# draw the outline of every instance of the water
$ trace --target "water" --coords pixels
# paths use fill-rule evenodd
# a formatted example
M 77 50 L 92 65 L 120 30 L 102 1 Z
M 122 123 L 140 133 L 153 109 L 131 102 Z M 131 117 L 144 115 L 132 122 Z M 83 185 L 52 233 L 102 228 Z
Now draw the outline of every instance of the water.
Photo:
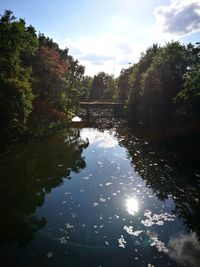
M 89 266 L 105 267 L 120 266 L 200 266 L 199 221 L 199 172 L 182 164 L 164 151 L 155 151 L 147 141 L 138 139 L 120 127 L 110 130 L 90 128 L 64 130 L 54 135 L 26 144 L 15 145 L 0 155 L 1 176 L 0 195 L 0 210 L 1 214 L 0 229 L 0 242 L 1 246 L 0 259 L 4 266 Z

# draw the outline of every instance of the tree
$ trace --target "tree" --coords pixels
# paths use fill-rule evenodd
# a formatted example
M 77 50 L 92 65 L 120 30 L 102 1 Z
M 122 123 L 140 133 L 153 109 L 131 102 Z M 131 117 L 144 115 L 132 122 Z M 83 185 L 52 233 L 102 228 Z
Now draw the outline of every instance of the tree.
M 85 76 L 81 79 L 81 83 L 82 93 L 80 97 L 80 100 L 88 100 L 89 98 L 90 93 L 92 84 L 93 78 L 89 76 Z
M 175 109 L 173 98 L 182 90 L 183 86 L 183 76 L 187 71 L 188 66 L 190 61 L 190 54 L 186 48 L 178 42 L 170 42 L 156 54 L 150 67 L 143 76 L 141 83 L 142 85 L 141 113 L 141 115 L 144 123 L 149 127 L 156 129 L 156 128 L 163 131 L 169 129 L 169 125 L 171 125 L 173 121 L 173 116 Z
M 120 100 L 118 101 L 125 102 L 127 100 L 129 88 L 130 88 L 130 78 L 131 74 L 133 71 L 133 67 L 131 67 L 127 69 L 122 69 L 120 73 L 120 75 L 117 80 L 117 91 L 116 98 Z
M 200 119 L 200 64 L 197 64 L 190 70 L 185 74 L 184 79 L 184 86 L 183 90 L 180 91 L 174 99 L 174 100 L 176 104 L 176 117 L 178 121 L 178 125 L 184 133 L 187 129 L 190 129 L 199 133 L 200 131 L 200 123 L 199 125 Z
M 114 81 L 113 77 L 109 75 L 104 72 L 99 72 L 98 74 L 94 76 L 91 87 L 89 98 L 91 100 L 110 100 L 113 98 L 115 87 Z
M 68 65 L 62 59 L 59 53 L 56 49 L 41 45 L 38 50 L 35 57 L 33 66 L 34 74 L 34 92 L 39 100 L 44 101 L 53 106 L 60 109 L 61 105 L 60 101 L 61 93 L 65 86 L 64 77 L 68 69 Z
M 32 26 L 26 27 L 25 21 L 21 19 L 17 20 L 12 14 L 12 12 L 7 10 L 0 19 L 0 117 L 1 121 L 0 132 L 3 133 L 13 130 L 22 132 L 26 126 L 27 120 L 32 109 L 33 94 L 32 92 L 31 79 L 32 67 L 31 69 L 30 59 L 34 54 L 37 48 L 37 37 L 35 33 L 35 30 Z
M 151 65 L 156 55 L 161 48 L 156 44 L 153 44 L 153 46 L 147 49 L 146 52 L 141 54 L 141 56 L 140 60 L 137 64 L 133 65 L 132 70 L 129 77 L 130 88 L 128 92 L 127 107 L 128 120 L 134 123 L 139 123 L 141 119 L 140 115 L 141 103 L 142 87 L 141 83 L 143 76 L 148 69 Z

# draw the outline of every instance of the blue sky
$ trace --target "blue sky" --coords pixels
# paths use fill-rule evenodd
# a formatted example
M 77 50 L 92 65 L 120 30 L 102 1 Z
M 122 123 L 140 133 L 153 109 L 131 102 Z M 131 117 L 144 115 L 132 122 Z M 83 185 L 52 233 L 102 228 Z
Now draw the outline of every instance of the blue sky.
M 129 66 L 129 63 L 133 63 L 137 62 L 141 52 L 154 43 L 164 44 L 168 41 L 174 40 L 178 40 L 182 43 L 186 43 L 190 42 L 194 43 L 200 41 L 200 0 L 48 0 L 0 0 L 0 14 L 3 14 L 5 9 L 11 10 L 18 19 L 20 17 L 25 19 L 28 25 L 32 24 L 38 32 L 44 33 L 45 35 L 54 39 L 62 48 L 69 47 L 69 53 L 81 62 L 86 68 L 86 74 L 93 75 L 100 71 L 104 71 L 110 74 L 118 75 L 121 69 Z

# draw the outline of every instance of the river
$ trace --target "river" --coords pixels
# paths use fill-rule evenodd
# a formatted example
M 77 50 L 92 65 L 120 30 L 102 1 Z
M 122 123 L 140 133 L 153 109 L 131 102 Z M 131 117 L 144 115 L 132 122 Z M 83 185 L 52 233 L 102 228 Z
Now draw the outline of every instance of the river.
M 200 245 L 199 241 L 200 227 L 199 219 L 200 209 L 199 201 L 200 197 L 199 171 L 183 163 L 173 154 L 167 153 L 166 150 L 153 147 L 148 141 L 137 138 L 124 128 L 118 127 L 101 128 L 89 127 L 73 127 L 67 130 L 63 130 L 53 135 L 27 143 L 16 144 L 8 147 L 0 155 L 1 176 L 0 195 L 0 210 L 1 214 L 0 227 L 0 257 L 2 266 L 17 266 L 23 267 L 41 266 L 96 267 L 163 266 L 200 266 Z

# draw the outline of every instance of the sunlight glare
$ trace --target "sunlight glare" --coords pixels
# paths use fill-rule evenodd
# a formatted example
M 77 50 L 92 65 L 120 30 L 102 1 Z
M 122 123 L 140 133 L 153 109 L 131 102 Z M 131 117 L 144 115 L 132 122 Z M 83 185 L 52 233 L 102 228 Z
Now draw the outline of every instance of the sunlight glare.
M 134 215 L 137 211 L 138 213 L 139 207 L 138 200 L 134 198 L 130 198 L 126 200 L 126 210 L 127 210 L 129 214 Z

